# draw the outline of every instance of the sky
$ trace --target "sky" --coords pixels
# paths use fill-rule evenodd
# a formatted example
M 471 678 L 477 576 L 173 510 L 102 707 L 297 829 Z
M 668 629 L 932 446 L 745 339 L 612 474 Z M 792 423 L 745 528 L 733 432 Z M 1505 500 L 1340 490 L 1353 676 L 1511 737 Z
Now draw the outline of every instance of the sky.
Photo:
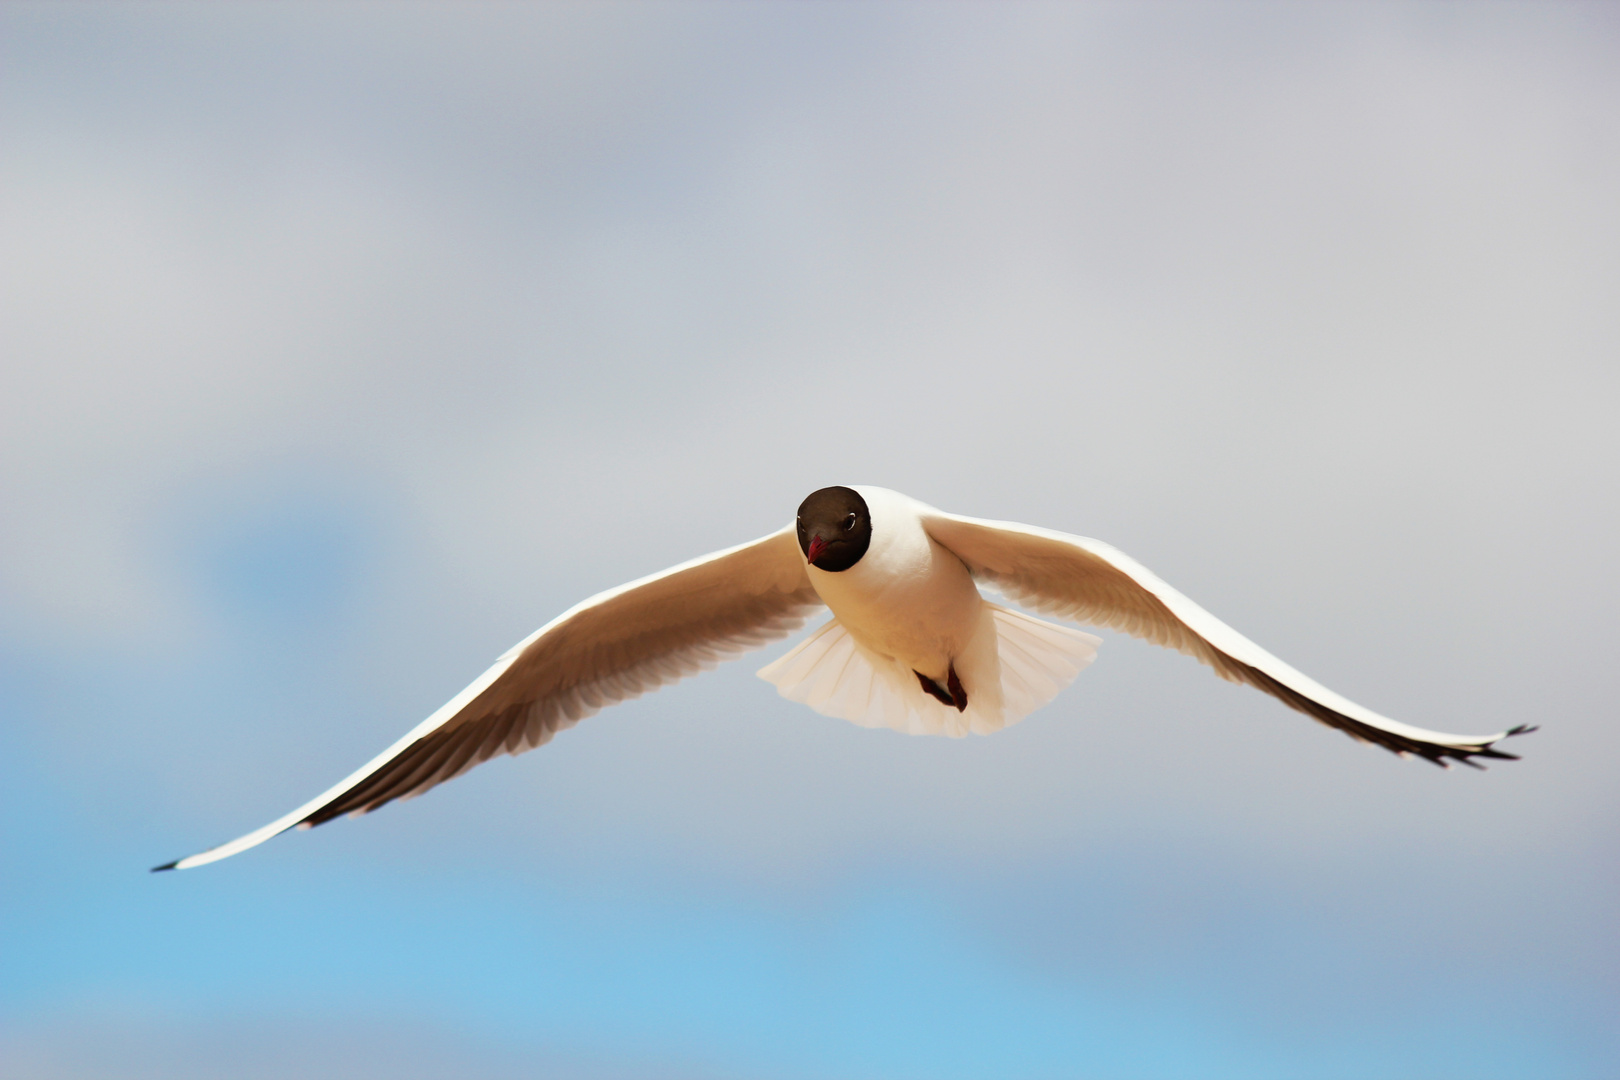
M 575 1080 L 1596 1078 L 1620 1075 L 1620 665 L 1613 660 L 1620 502 L 1620 11 L 1596 4 L 9 4 L 0 13 L 0 1078 L 548 1077 Z M 1178 655 L 1106 631 L 1098 661 L 1048 707 L 996 736 L 944 741 L 862 729 L 783 701 L 752 673 L 790 642 L 594 717 L 533 754 L 493 762 L 427 795 L 180 874 L 146 869 L 250 831 L 328 787 L 449 699 L 511 644 L 589 594 L 779 528 L 811 489 L 842 482 L 886 485 L 951 511 L 1091 535 L 1118 546 L 1283 660 L 1374 710 L 1426 728 L 1474 733 L 1540 723 L 1489 771 L 1442 770 L 1358 744 Z

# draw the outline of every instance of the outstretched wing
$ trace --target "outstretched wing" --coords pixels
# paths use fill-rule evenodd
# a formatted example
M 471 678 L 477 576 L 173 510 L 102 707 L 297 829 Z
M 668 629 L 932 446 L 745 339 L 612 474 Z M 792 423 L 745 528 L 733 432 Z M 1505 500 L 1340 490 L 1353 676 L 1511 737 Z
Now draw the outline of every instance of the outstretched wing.
M 1302 712 L 1361 741 L 1375 743 L 1401 755 L 1414 754 L 1446 767 L 1449 759 L 1477 766 L 1472 757 L 1517 759 L 1492 745 L 1500 739 L 1535 729 L 1525 726 L 1485 736 L 1455 735 L 1418 728 L 1386 718 L 1340 696 L 1271 655 L 1166 584 L 1145 567 L 1118 550 L 1099 541 L 1015 523 L 986 521 L 947 514 L 929 507 L 922 510 L 926 532 L 963 560 L 975 577 L 993 584 L 1014 600 L 1037 611 L 1088 624 L 1113 628 L 1193 656 L 1227 679 L 1255 686 Z
M 154 869 L 183 869 L 216 861 L 256 845 L 293 826 L 311 827 L 345 814 L 369 812 L 394 799 L 413 797 L 499 754 L 521 754 L 604 707 L 670 683 L 791 633 L 821 604 L 808 579 L 792 525 L 758 540 L 701 558 L 588 598 L 509 650 L 488 671 L 394 745 L 329 790 L 276 821 L 231 842 Z

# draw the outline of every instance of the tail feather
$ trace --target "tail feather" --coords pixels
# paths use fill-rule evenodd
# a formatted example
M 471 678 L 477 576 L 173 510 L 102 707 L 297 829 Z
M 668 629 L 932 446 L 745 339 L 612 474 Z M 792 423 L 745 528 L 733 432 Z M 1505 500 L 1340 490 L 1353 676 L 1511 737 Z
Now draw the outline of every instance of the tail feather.
M 1071 683 L 1095 658 L 1100 639 L 1094 635 L 1039 619 L 1011 609 L 987 603 L 997 628 L 997 648 L 1002 670 L 1003 707 L 1007 724 L 1014 723 L 1048 702 Z
M 834 618 L 787 654 L 758 672 L 784 696 L 822 713 L 869 727 L 887 727 L 910 734 L 987 734 L 1013 724 L 1052 699 L 1094 660 L 1100 638 L 986 602 L 981 627 L 954 665 L 968 689 L 969 703 L 965 711 L 945 706 L 920 689 L 915 674 L 899 662 L 866 649 Z

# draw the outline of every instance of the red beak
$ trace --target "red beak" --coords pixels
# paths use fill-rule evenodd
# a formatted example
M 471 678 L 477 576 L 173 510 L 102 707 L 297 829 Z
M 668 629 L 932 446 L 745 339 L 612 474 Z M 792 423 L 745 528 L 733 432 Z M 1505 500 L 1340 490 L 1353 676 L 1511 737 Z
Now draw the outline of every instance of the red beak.
M 829 545 L 818 535 L 814 535 L 808 544 L 807 561 L 811 564 L 815 564 L 818 557 Z

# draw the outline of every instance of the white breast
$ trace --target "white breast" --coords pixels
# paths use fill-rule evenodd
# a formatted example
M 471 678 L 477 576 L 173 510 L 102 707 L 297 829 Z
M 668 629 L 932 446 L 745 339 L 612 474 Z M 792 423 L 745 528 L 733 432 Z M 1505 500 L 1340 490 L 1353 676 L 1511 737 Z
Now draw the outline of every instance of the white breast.
M 809 577 L 816 591 L 849 633 L 864 647 L 942 682 L 953 659 L 964 651 L 978 624 L 982 608 L 981 596 L 963 562 L 925 533 L 916 503 L 901 494 L 881 488 L 856 487 L 870 510 L 873 537 L 866 553 L 853 568 L 835 573 L 809 567 Z

